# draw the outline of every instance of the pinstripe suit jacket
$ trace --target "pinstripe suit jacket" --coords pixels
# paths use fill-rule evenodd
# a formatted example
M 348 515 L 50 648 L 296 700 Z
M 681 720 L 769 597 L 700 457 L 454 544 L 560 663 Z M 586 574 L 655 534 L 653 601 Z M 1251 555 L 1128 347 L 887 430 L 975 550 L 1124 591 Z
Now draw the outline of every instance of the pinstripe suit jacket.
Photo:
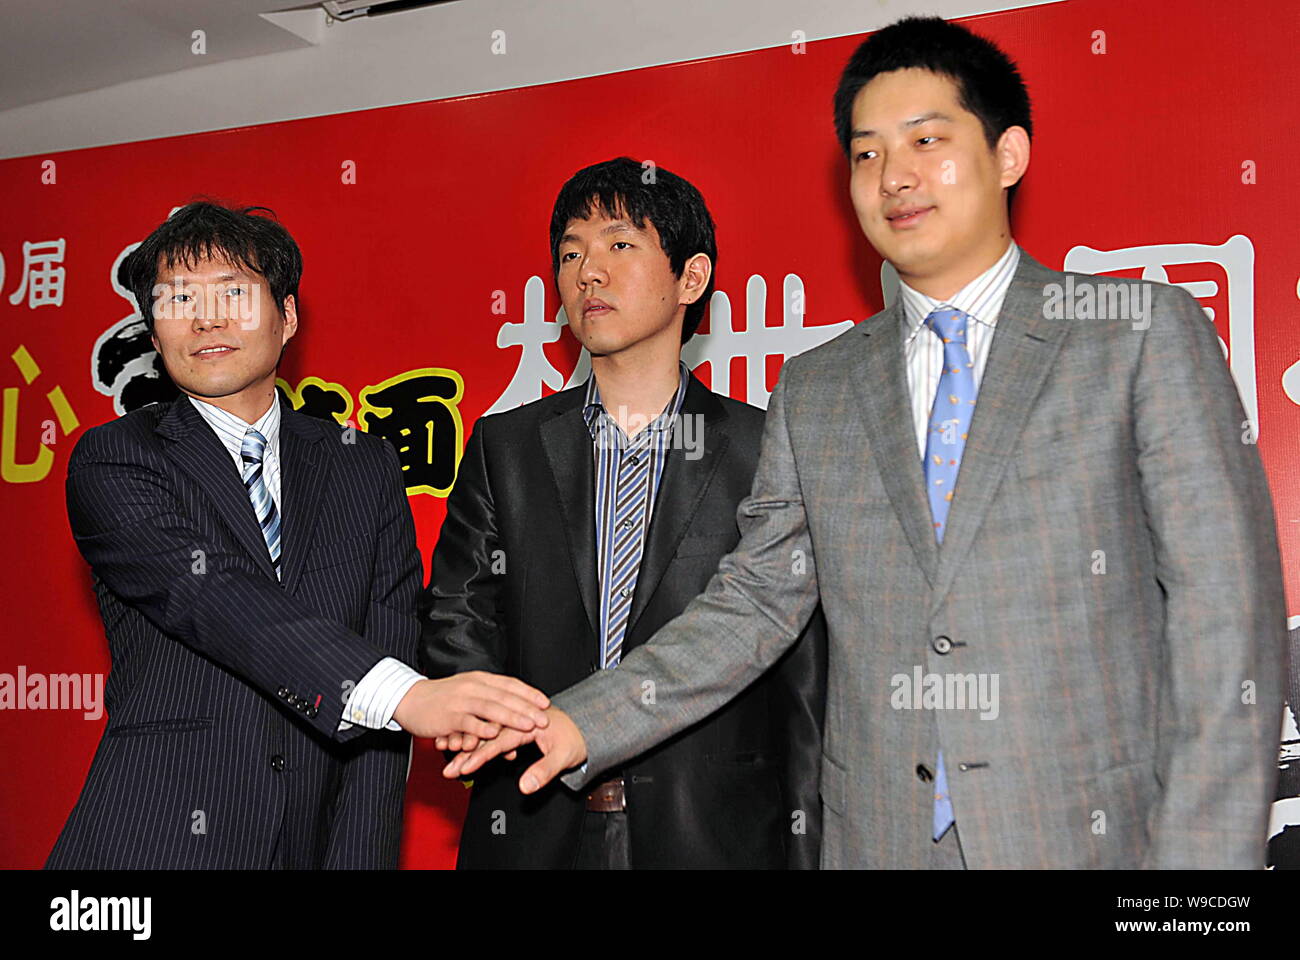
M 106 689 L 108 722 L 81 795 L 46 864 L 58 868 L 264 868 L 270 866 L 349 868 L 396 867 L 410 741 L 405 734 L 356 727 L 338 733 L 345 692 L 386 654 L 413 663 L 418 632 L 415 609 L 422 569 L 395 450 L 363 432 L 345 439 L 336 426 L 295 412 L 281 398 L 282 582 L 277 582 L 252 506 L 230 455 L 186 398 L 154 404 L 86 432 L 72 454 L 66 486 L 73 535 L 92 572 L 113 662 Z
M 1286 634 L 1280 563 L 1269 494 L 1256 446 L 1243 440 L 1245 416 L 1212 328 L 1194 300 L 1178 288 L 1154 284 L 1149 328 L 1125 319 L 1060 319 L 1044 308 L 1049 286 L 1066 280 L 1023 255 L 998 320 L 941 548 L 935 543 L 909 409 L 897 303 L 825 345 L 787 362 L 769 407 L 763 449 L 751 494 L 737 510 L 744 536 L 697 600 L 614 670 L 594 676 L 555 698 L 587 738 L 591 776 L 643 749 L 726 701 L 786 647 L 820 598 L 829 627 L 828 695 L 822 761 L 823 867 L 924 867 L 931 836 L 933 784 L 918 777 L 943 747 L 965 858 L 972 868 L 1260 867 L 1274 786 Z M 897 696 L 899 678 L 911 678 L 921 675 L 998 678 L 997 716 L 975 709 L 918 709 Z M 1075 274 L 1074 284 L 1134 283 Z M 638 696 L 645 681 L 656 684 L 653 705 Z

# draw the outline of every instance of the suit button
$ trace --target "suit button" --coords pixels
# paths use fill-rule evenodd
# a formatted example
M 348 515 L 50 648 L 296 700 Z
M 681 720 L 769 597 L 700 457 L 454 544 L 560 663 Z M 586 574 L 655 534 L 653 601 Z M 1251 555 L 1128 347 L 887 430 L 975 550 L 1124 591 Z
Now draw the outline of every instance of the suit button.
M 949 653 L 953 646 L 951 639 L 945 635 L 939 635 L 932 640 L 932 647 L 935 652 L 941 655 L 945 655 Z
M 280 755 L 273 755 L 270 759 L 270 764 L 273 770 L 278 771 L 282 771 L 285 767 L 285 759 Z
M 281 687 L 277 692 L 278 696 L 283 699 L 287 699 L 289 696 L 289 690 L 285 687 Z
M 318 708 L 314 706 L 307 709 L 306 714 L 309 718 L 315 718 L 318 713 Z
M 921 782 L 929 782 L 933 780 L 933 775 L 929 768 L 923 764 L 918 764 L 915 769 L 916 775 Z

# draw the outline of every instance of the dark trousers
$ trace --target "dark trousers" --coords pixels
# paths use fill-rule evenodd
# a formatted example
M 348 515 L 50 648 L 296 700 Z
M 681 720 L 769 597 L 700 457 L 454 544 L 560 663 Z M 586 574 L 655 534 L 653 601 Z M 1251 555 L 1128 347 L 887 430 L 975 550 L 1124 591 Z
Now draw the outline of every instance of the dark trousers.
M 625 812 L 604 813 L 588 811 L 584 814 L 583 826 L 575 869 L 586 870 L 630 870 L 630 859 L 627 816 Z

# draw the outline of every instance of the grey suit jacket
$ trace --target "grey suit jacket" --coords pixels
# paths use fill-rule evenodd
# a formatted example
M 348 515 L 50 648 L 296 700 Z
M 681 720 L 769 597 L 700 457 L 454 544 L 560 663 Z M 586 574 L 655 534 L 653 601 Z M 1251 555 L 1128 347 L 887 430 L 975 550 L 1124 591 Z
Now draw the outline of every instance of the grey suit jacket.
M 574 788 L 711 712 L 742 690 L 794 640 L 820 598 L 829 627 L 828 692 L 822 762 L 823 867 L 913 868 L 928 864 L 934 784 L 926 779 L 941 745 L 964 853 L 971 868 L 1261 867 L 1276 773 L 1286 636 L 1281 567 L 1266 476 L 1212 326 L 1186 291 L 1153 283 L 1149 324 L 1126 319 L 1064 319 L 1046 309 L 1049 286 L 1067 279 L 1023 254 L 997 322 L 942 546 L 935 542 L 906 389 L 898 303 L 785 365 L 771 400 L 753 492 L 737 509 L 743 538 L 696 600 L 613 670 L 594 675 L 554 699 L 575 720 L 588 742 L 587 774 L 571 771 L 564 781 Z M 949 691 L 937 704 L 913 695 L 932 673 Z M 997 682 L 994 708 L 960 702 L 959 693 L 991 692 Z M 1139 282 L 1074 274 L 1075 296 L 1087 285 Z

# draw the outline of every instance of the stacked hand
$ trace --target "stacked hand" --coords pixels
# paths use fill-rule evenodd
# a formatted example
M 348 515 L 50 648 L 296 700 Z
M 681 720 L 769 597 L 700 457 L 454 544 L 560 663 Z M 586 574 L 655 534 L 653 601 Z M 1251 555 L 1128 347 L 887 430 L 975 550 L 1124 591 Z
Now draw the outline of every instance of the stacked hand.
M 545 710 L 550 704 L 546 695 L 517 679 L 479 671 L 473 671 L 438 680 L 422 680 L 414 684 L 402 699 L 392 717 L 406 731 L 416 736 L 435 738 L 442 749 L 473 749 L 482 740 L 496 737 L 504 731 L 531 732 L 550 723 Z M 457 747 L 449 745 L 452 737 L 459 738 Z
M 536 743 L 544 756 L 523 773 L 519 782 L 521 792 L 528 794 L 534 793 L 561 773 L 584 762 L 587 757 L 586 743 L 580 731 L 566 713 L 554 707 L 545 710 L 547 722 L 526 731 L 512 725 L 491 736 L 455 734 L 436 741 L 441 748 L 461 751 L 444 767 L 443 776 L 450 778 L 472 773 L 492 758 L 503 754 L 508 761 L 515 758 L 518 747 L 530 742 Z

